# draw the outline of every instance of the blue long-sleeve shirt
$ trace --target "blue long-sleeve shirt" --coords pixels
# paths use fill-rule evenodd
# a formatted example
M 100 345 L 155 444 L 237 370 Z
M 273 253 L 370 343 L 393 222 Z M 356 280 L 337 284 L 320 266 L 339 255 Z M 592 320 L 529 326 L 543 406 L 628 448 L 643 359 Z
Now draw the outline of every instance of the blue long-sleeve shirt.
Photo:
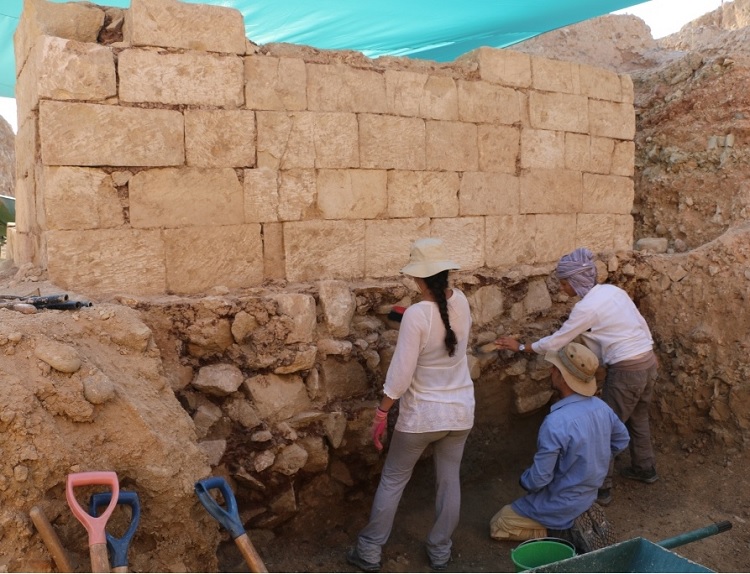
M 521 475 L 521 484 L 528 494 L 512 503 L 512 508 L 519 514 L 535 520 L 547 528 L 556 529 L 566 529 L 571 527 L 575 518 L 592 505 L 606 476 L 611 456 L 623 450 L 630 440 L 627 429 L 610 407 L 598 398 L 573 394 L 555 403 L 540 427 L 533 464 Z

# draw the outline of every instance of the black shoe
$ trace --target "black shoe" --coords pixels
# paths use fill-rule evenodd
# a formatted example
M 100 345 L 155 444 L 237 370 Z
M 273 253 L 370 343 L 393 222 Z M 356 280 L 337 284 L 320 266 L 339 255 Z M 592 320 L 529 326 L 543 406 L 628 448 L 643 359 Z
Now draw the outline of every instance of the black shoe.
M 613 499 L 610 488 L 603 488 L 598 490 L 597 498 L 596 499 L 596 503 L 600 505 L 605 507 L 610 505 Z
M 621 470 L 621 475 L 626 478 L 643 482 L 649 484 L 656 482 L 659 478 L 654 467 L 648 469 L 642 470 L 631 467 L 628 467 Z
M 348 563 L 357 567 L 366 572 L 379 572 L 381 569 L 381 564 L 378 562 L 368 562 L 361 558 L 357 551 L 355 546 L 347 550 L 346 559 Z
M 430 567 L 433 571 L 440 572 L 444 572 L 447 570 L 448 566 L 451 561 L 451 556 L 445 562 L 439 563 L 434 562 L 430 558 Z

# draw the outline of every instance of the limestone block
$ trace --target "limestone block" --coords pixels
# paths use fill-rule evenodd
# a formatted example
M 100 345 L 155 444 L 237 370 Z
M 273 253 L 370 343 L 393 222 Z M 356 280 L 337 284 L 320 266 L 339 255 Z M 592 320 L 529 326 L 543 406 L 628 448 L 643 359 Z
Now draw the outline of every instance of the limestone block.
M 442 171 L 476 171 L 478 167 L 478 153 L 477 126 L 469 123 L 441 121 L 427 121 L 426 126 L 426 169 Z
M 579 213 L 577 216 L 577 223 L 575 244 L 588 247 L 595 253 L 605 251 L 612 250 L 614 245 L 614 220 L 615 216 L 612 214 L 592 213 Z
M 580 133 L 589 133 L 589 111 L 588 100 L 584 96 L 560 93 L 545 93 L 533 91 L 529 95 L 529 120 L 532 127 L 538 129 L 556 130 Z
M 478 128 L 479 171 L 515 173 L 520 150 L 520 132 L 518 128 L 509 126 L 498 125 L 480 124 Z
M 159 166 L 182 165 L 185 157 L 183 115 L 178 111 L 162 109 L 146 109 L 70 102 L 42 101 L 40 105 L 40 119 L 39 124 L 42 162 L 47 165 L 114 166 Z
M 428 78 L 428 74 L 401 70 L 389 70 L 385 71 L 384 75 L 386 95 L 387 113 L 402 116 L 414 116 L 421 117 L 421 106 L 425 86 Z
M 591 139 L 589 135 L 574 133 L 565 133 L 565 163 L 564 167 L 569 170 L 580 171 L 590 171 L 591 159 Z
M 615 215 L 614 219 L 613 248 L 617 251 L 628 251 L 633 249 L 634 225 L 633 217 L 629 214 L 625 215 Z
M 621 84 L 621 100 L 623 103 L 627 103 L 631 104 L 634 103 L 634 85 L 631 76 L 625 74 L 620 76 Z
M 245 428 L 250 429 L 257 427 L 262 422 L 257 412 L 253 407 L 251 403 L 241 396 L 234 396 L 225 401 L 222 405 L 225 413 L 232 421 L 236 421 Z
M 317 218 L 318 214 L 315 208 L 316 192 L 316 185 L 315 172 L 310 169 L 296 169 L 292 170 L 279 172 L 279 202 L 278 209 L 280 221 L 292 221 L 309 218 Z
M 338 355 L 348 357 L 351 355 L 353 348 L 353 344 L 351 341 L 328 338 L 320 338 L 317 342 L 319 352 L 322 356 L 333 355 Z
M 408 263 L 409 253 L 411 243 L 420 237 L 428 236 L 430 220 L 426 218 L 412 218 L 407 219 L 395 219 L 373 220 L 366 222 L 365 251 L 367 255 L 365 263 L 365 277 L 384 277 L 398 275 L 401 268 Z
M 51 230 L 63 230 L 107 228 L 116 227 L 124 224 L 123 208 L 110 176 L 102 170 L 76 167 L 48 167 L 43 169 L 44 208 L 46 213 L 46 229 Z
M 483 266 L 485 259 L 485 222 L 483 217 L 460 217 L 456 218 L 441 218 L 431 220 L 430 236 L 443 238 L 445 246 L 447 257 L 459 264 L 463 270 L 472 270 Z
M 131 226 L 140 228 L 158 227 L 207 226 L 240 224 L 244 221 L 243 202 L 243 189 L 234 170 L 230 168 L 216 169 L 192 168 L 166 168 L 141 171 L 133 176 L 129 184 L 130 212 Z
M 635 116 L 634 109 L 632 104 L 610 102 L 595 100 L 589 100 L 590 132 L 592 136 L 600 136 L 613 138 L 623 140 L 633 140 L 635 133 Z
M 124 38 L 127 43 L 136 46 L 155 46 L 212 52 L 219 52 L 241 54 L 245 54 L 245 28 L 242 14 L 237 10 L 221 6 L 188 3 L 176 0 L 131 0 L 129 10 L 125 11 Z
M 576 244 L 576 214 L 540 214 L 536 216 L 536 232 L 534 241 L 535 261 L 541 263 L 555 261 L 565 254 L 570 252 L 581 244 Z
M 315 168 L 339 168 L 358 167 L 360 163 L 359 129 L 356 115 L 351 113 L 332 113 L 314 113 L 314 134 Z
M 317 181 L 317 205 L 323 219 L 374 219 L 383 215 L 387 208 L 387 173 L 383 170 L 319 170 Z
M 39 221 L 36 211 L 37 210 L 36 199 L 36 182 L 32 171 L 32 177 L 27 177 L 17 178 L 15 189 L 15 228 L 18 233 L 26 233 L 31 232 L 39 234 L 43 221 Z
M 264 223 L 262 227 L 263 251 L 263 273 L 265 279 L 285 279 L 285 265 L 283 241 L 283 228 L 281 223 Z
M 666 253 L 668 246 L 668 238 L 652 237 L 645 237 L 637 240 L 635 244 L 635 249 L 639 251 L 651 251 L 655 253 Z
M 409 171 L 389 170 L 387 176 L 388 216 L 392 218 L 437 217 L 454 217 L 458 215 L 459 204 L 458 199 L 459 183 L 459 175 L 454 172 Z
M 300 412 L 310 410 L 312 406 L 307 395 L 303 381 L 298 375 L 287 375 L 283 376 L 272 374 L 265 374 L 248 378 L 243 385 L 250 395 L 260 418 L 272 422 L 285 420 Z
M 282 448 L 279 452 L 272 467 L 273 471 L 289 476 L 294 475 L 306 465 L 309 456 L 306 450 L 297 443 L 293 443 Z M 276 508 L 283 508 L 284 504 L 281 500 L 275 500 L 271 503 Z M 293 491 L 290 500 L 294 500 Z
M 251 167 L 255 165 L 255 147 L 256 133 L 254 112 L 247 110 L 184 110 L 186 160 L 189 167 Z
M 330 334 L 335 337 L 345 337 L 349 335 L 351 321 L 354 315 L 356 308 L 356 303 L 353 295 L 347 283 L 341 281 L 327 280 L 318 282 L 319 298 L 324 319 Z
M 622 87 L 622 83 L 619 75 L 612 71 L 583 64 L 579 64 L 580 94 L 597 99 L 618 102 L 623 102 Z
M 300 440 L 298 444 L 307 452 L 308 456 L 307 461 L 303 468 L 306 472 L 317 473 L 323 472 L 327 469 L 329 460 L 328 450 L 324 437 L 314 436 L 307 436 Z M 291 500 L 294 501 L 294 496 Z
M 263 257 L 260 224 L 245 224 L 201 227 L 199 234 L 194 227 L 163 230 L 166 253 L 167 287 L 171 292 L 188 294 L 205 292 L 218 285 L 233 289 L 243 288 L 262 284 L 263 278 Z
M 23 9 L 14 36 L 14 50 L 17 75 L 22 69 L 29 53 L 39 36 L 48 36 L 96 44 L 99 32 L 104 22 L 106 12 L 100 7 L 92 4 L 72 3 L 54 4 L 45 0 L 24 0 Z
M 110 230 L 67 231 L 51 231 L 45 234 L 47 247 L 49 280 L 62 288 L 98 295 L 121 293 L 142 294 L 160 294 L 166 291 L 166 274 L 164 264 L 164 246 L 159 230 L 142 230 L 116 229 Z
M 567 94 L 581 94 L 580 84 L 579 64 L 572 62 L 548 59 L 543 57 L 533 56 L 531 58 L 532 82 L 531 87 L 537 90 Z
M 509 174 L 486 172 L 465 172 L 461 180 L 460 189 L 460 216 L 475 215 L 511 215 L 519 213 L 520 199 L 520 181 L 518 177 Z
M 359 118 L 360 138 L 360 164 L 364 168 L 425 170 L 425 125 L 424 120 L 417 118 L 410 118 L 365 114 L 361 114 Z
M 531 85 L 531 57 L 527 54 L 506 49 L 496 49 L 485 47 L 481 47 L 460 58 L 462 60 L 466 59 L 478 62 L 480 78 L 487 81 L 513 87 L 526 88 Z
M 221 397 L 229 395 L 237 391 L 244 380 L 244 376 L 236 365 L 229 363 L 218 363 L 201 367 L 196 376 L 192 382 L 193 387 L 208 395 Z
M 334 412 L 328 413 L 327 417 L 323 424 L 326 436 L 332 447 L 336 449 L 341 445 L 347 426 L 347 420 L 345 412 L 336 411 Z
M 114 55 L 111 49 L 94 43 L 85 43 L 46 36 L 40 36 L 34 46 L 25 65 L 16 82 L 16 98 L 19 120 L 25 120 L 33 110 L 38 109 L 38 99 L 102 101 L 117 95 Z
M 242 58 L 235 56 L 199 52 L 167 53 L 156 49 L 141 48 L 125 50 L 118 55 L 119 99 L 126 102 L 214 106 L 232 108 L 236 108 L 244 104 L 244 75 Z
M 536 215 L 509 215 L 507 216 L 486 216 L 485 221 L 485 264 L 489 267 L 506 267 L 535 260 L 535 251 L 534 238 L 536 231 Z
M 611 170 L 615 140 L 608 138 L 592 137 L 590 141 L 590 162 L 589 171 L 595 173 L 608 175 Z
M 458 80 L 458 102 L 459 120 L 466 122 L 484 123 L 510 125 L 520 122 L 521 117 L 519 94 L 514 89 L 483 81 L 472 81 Z
M 635 145 L 633 141 L 620 141 L 616 140 L 612 157 L 611 174 L 628 177 L 632 177 L 634 174 L 635 152 Z
M 370 70 L 355 69 L 341 64 L 321 64 L 307 63 L 307 93 L 309 110 L 324 111 L 332 111 L 382 113 L 387 112 L 385 85 L 385 79 L 380 73 Z
M 473 323 L 476 327 L 491 323 L 503 315 L 503 311 L 504 297 L 502 288 L 497 285 L 488 285 L 479 288 L 468 297 L 470 306 Z
M 560 169 L 531 169 L 522 173 L 520 180 L 521 192 L 520 213 L 573 213 L 581 210 L 582 192 L 582 178 L 580 172 Z
M 307 281 L 325 278 L 332 279 L 349 279 L 363 277 L 365 268 L 365 222 L 353 220 L 344 221 L 324 220 L 293 222 L 284 223 L 283 230 L 287 281 Z
M 524 310 L 526 315 L 530 315 L 545 311 L 552 307 L 552 301 L 544 279 L 536 279 L 529 281 L 526 295 L 523 300 Z
M 604 213 L 631 214 L 634 198 L 634 184 L 632 179 L 627 177 L 592 174 L 583 174 L 583 203 L 580 211 L 588 213 Z
M 322 361 L 320 373 L 322 387 L 325 399 L 329 402 L 335 400 L 346 399 L 366 393 L 370 389 L 364 368 L 356 361 L 341 361 L 336 358 L 330 357 Z
M 292 111 L 303 110 L 307 108 L 306 86 L 307 82 L 305 62 L 297 58 L 280 58 L 258 55 L 252 55 L 244 58 L 245 88 L 245 107 L 254 110 L 274 110 L 278 111 L 287 110 Z
M 273 373 L 282 374 L 289 374 L 302 371 L 307 371 L 313 367 L 314 367 L 317 356 L 317 351 L 316 347 L 311 347 L 294 352 L 290 362 L 281 366 L 275 368 Z
M 279 194 L 278 185 L 278 172 L 273 169 L 245 169 L 243 182 L 244 196 L 244 222 L 273 222 L 278 221 Z
M 313 341 L 313 337 L 316 329 L 316 306 L 314 298 L 310 295 L 301 293 L 283 293 L 271 297 L 277 304 L 279 313 L 288 317 L 291 321 L 291 329 L 286 338 L 286 344 L 299 343 L 309 343 Z
M 454 79 L 446 76 L 429 76 L 424 86 L 424 90 L 421 98 L 419 116 L 426 119 L 446 120 L 453 121 L 458 120 L 458 96 L 457 87 Z
M 193 420 L 198 439 L 202 439 L 206 437 L 212 426 L 222 418 L 222 412 L 220 407 L 211 403 L 206 403 L 199 406 L 193 416 Z
M 521 133 L 521 168 L 543 168 L 556 169 L 565 167 L 565 133 L 557 131 L 529 129 L 523 129 Z
M 250 341 L 254 332 L 259 326 L 259 324 L 255 317 L 245 311 L 238 311 L 231 325 L 231 331 L 234 341 L 239 344 L 244 344 Z
M 36 340 L 34 351 L 35 357 L 39 359 L 57 371 L 64 373 L 75 373 L 81 368 L 82 362 L 77 350 L 73 346 L 55 341 L 42 336 Z
M 315 123 L 314 114 L 302 112 L 291 113 L 281 112 L 256 112 L 258 136 L 257 146 L 258 160 L 258 166 L 276 170 L 281 169 L 315 168 L 315 141 L 314 137 Z

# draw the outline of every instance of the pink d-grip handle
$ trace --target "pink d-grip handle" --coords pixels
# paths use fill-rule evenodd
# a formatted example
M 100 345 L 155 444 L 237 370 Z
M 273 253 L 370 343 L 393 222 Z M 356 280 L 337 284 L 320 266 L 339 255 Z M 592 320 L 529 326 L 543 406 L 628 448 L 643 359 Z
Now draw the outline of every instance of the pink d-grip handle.
M 82 523 L 88 533 L 90 546 L 97 544 L 106 544 L 106 523 L 116 507 L 119 495 L 119 481 L 116 473 L 109 471 L 95 471 L 90 472 L 75 473 L 67 475 L 66 496 L 68 504 L 75 517 Z M 105 511 L 98 517 L 93 517 L 80 506 L 74 495 L 74 487 L 85 485 L 109 485 L 112 491 L 111 500 Z

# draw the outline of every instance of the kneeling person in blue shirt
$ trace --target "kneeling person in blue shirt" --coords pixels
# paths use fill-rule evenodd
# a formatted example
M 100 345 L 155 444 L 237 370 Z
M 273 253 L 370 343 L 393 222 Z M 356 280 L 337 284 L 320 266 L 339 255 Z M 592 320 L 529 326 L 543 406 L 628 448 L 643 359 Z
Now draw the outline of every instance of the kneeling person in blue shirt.
M 521 475 L 520 484 L 528 494 L 501 509 L 490 521 L 491 536 L 498 540 L 525 540 L 550 536 L 569 538 L 564 534 L 572 527 L 575 520 L 594 505 L 598 492 L 607 474 L 610 458 L 628 446 L 629 438 L 627 429 L 610 407 L 601 400 L 593 396 L 597 388 L 594 375 L 599 363 L 595 354 L 582 344 L 570 343 L 558 351 L 546 353 L 545 360 L 552 363 L 551 380 L 553 388 L 558 391 L 560 398 L 553 406 L 540 427 L 533 464 Z

